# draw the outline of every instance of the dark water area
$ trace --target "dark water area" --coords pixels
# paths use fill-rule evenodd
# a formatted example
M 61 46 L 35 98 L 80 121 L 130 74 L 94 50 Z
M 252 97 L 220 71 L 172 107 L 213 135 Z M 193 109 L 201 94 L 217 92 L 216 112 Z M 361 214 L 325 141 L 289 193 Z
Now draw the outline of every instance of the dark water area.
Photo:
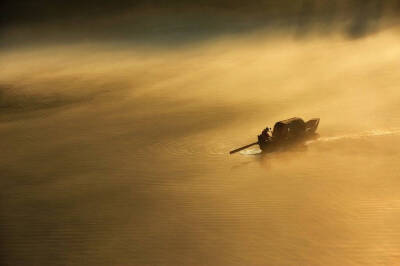
M 253 27 L 234 34 L 208 34 L 182 46 L 171 46 L 164 42 L 136 42 L 124 33 L 122 38 L 77 40 L 75 33 L 67 32 L 73 42 L 45 40 L 62 40 L 61 35 L 52 35 L 39 44 L 20 42 L 30 37 L 24 25 L 13 28 L 11 21 L 5 35 L 8 43 L 0 51 L 0 256 L 2 265 L 398 265 L 400 261 L 399 145 L 400 141 L 399 77 L 400 63 L 399 28 L 392 22 L 382 23 L 383 27 L 356 38 L 350 38 L 340 30 L 325 34 L 314 28 L 300 38 L 296 32 L 288 29 L 271 33 L 271 29 Z M 261 130 L 277 121 L 294 116 L 305 118 L 320 117 L 319 138 L 285 151 L 260 155 L 252 149 L 230 156 L 229 150 L 255 141 Z M 49 30 L 42 24 L 31 28 L 32 32 L 57 32 L 58 26 Z M 9 19 L 14 22 L 27 23 L 24 19 Z
M 18 2 L 6 0 L 1 4 L 2 14 L 0 18 L 0 50 L 24 46 L 39 46 L 100 42 L 123 42 L 129 45 L 164 48 L 193 45 L 226 36 L 237 35 L 263 30 L 273 34 L 291 32 L 300 39 L 318 32 L 321 36 L 339 32 L 348 38 L 360 38 L 397 24 L 400 10 L 400 0 L 294 0 L 275 1 L 267 0 L 235 1 L 222 0 L 218 1 L 192 1 L 131 1 L 127 0 L 113 1 L 52 1 L 47 0 Z

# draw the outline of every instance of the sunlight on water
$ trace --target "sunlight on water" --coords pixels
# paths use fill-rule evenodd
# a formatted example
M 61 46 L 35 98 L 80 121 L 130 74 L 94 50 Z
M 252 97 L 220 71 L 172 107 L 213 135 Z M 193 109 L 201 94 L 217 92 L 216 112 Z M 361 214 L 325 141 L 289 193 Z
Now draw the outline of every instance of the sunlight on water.
M 262 31 L 244 35 L 220 37 L 197 45 L 166 49 L 129 46 L 115 43 L 93 43 L 78 45 L 3 50 L 0 72 L 0 131 L 2 203 L 1 232 L 7 261 L 16 261 L 18 265 L 55 265 L 62 260 L 64 265 L 398 265 L 400 261 L 400 207 L 399 203 L 400 171 L 400 113 L 399 104 L 400 50 L 398 29 L 392 28 L 356 40 L 337 35 L 299 37 L 266 35 Z M 294 115 L 305 118 L 320 117 L 319 139 L 289 151 L 260 155 L 257 146 L 230 156 L 229 150 L 254 142 L 262 129 Z
M 330 137 L 325 137 L 314 140 L 307 141 L 307 143 L 311 143 L 319 141 L 326 142 L 339 140 L 346 139 L 356 139 L 372 137 L 377 136 L 400 135 L 400 129 L 384 130 L 379 129 L 375 129 L 373 130 L 369 130 L 369 131 L 352 134 L 334 136 Z

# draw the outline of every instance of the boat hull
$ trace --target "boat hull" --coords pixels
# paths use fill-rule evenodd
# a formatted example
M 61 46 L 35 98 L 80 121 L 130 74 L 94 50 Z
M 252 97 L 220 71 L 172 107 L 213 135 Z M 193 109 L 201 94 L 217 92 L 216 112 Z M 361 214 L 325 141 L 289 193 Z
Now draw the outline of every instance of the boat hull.
M 259 141 L 259 146 L 261 150 L 265 153 L 272 152 L 289 149 L 297 145 L 303 144 L 307 141 L 308 141 L 319 138 L 319 134 L 314 131 L 308 131 L 310 132 L 305 132 L 305 133 L 295 137 L 293 137 L 289 139 L 282 139 L 278 140 L 273 138 L 268 141 L 260 142 Z

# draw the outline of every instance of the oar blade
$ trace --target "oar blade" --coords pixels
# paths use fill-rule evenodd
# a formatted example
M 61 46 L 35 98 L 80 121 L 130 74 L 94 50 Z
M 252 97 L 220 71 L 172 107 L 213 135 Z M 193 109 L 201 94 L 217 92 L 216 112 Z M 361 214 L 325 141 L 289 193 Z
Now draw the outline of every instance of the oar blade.
M 248 148 L 254 145 L 257 145 L 258 143 L 259 142 L 256 142 L 249 144 L 245 146 L 238 148 L 229 152 L 231 154 L 233 154 Z

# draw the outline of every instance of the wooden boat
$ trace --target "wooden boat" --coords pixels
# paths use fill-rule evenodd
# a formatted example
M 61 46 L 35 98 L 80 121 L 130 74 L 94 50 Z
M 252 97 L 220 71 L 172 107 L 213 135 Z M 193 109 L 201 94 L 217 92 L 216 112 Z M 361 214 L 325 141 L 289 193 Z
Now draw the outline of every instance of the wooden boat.
M 310 121 L 304 122 L 301 118 L 295 117 L 289 119 L 280 121 L 274 124 L 274 128 L 272 132 L 272 136 L 266 136 L 265 133 L 258 136 L 258 143 L 262 151 L 272 151 L 278 148 L 283 148 L 289 145 L 303 141 L 317 136 L 316 131 L 319 124 L 319 118 L 315 118 L 308 120 Z
M 302 119 L 297 117 L 292 118 L 276 122 L 272 131 L 272 135 L 270 135 L 270 128 L 267 127 L 258 137 L 258 141 L 234 150 L 229 153 L 232 154 L 238 152 L 254 145 L 259 145 L 262 151 L 267 152 L 274 151 L 278 149 L 287 147 L 289 145 L 317 137 L 319 136 L 316 132 L 320 119 L 316 118 L 311 119 L 306 122 Z

